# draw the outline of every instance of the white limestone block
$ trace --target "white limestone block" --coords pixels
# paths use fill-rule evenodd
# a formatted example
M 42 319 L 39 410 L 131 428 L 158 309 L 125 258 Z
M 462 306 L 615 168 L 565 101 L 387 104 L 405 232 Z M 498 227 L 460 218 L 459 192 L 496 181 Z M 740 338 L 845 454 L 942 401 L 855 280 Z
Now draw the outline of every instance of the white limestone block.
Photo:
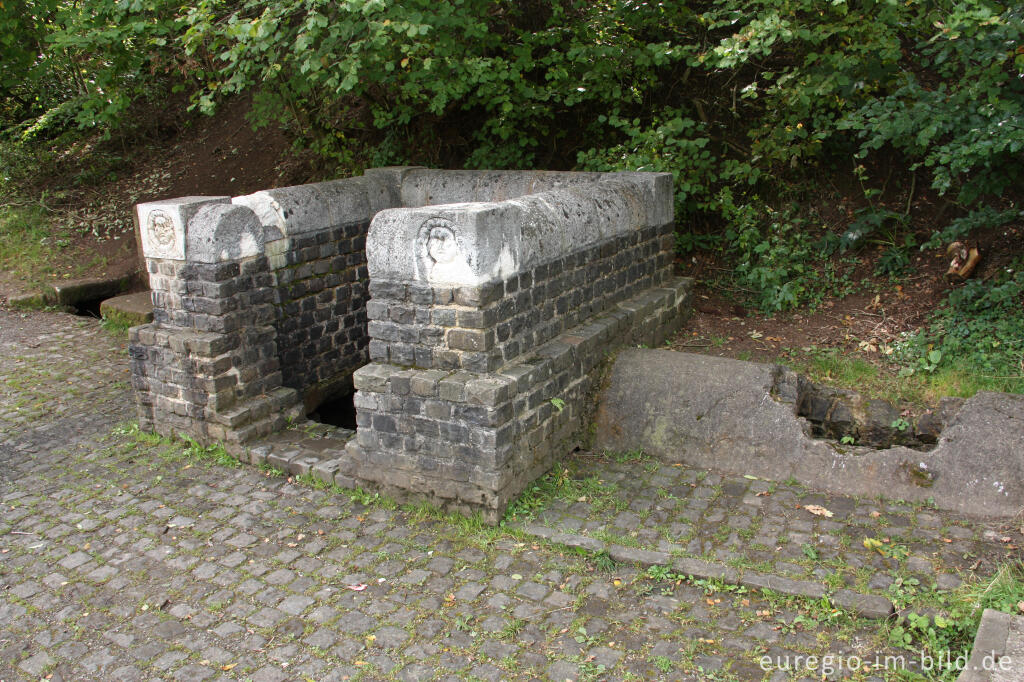
M 367 244 L 367 261 L 371 279 L 428 283 L 439 285 L 475 285 L 509 276 L 517 272 L 520 249 L 520 231 L 523 221 L 522 208 L 506 202 L 453 204 L 410 209 L 387 209 L 378 213 L 371 223 Z
M 188 262 L 207 263 L 215 263 L 241 259 L 262 254 L 264 250 L 264 229 L 255 213 L 247 207 L 230 204 L 210 204 L 200 208 L 187 223 L 185 252 Z
M 146 258 L 179 260 L 183 261 L 186 257 L 185 235 L 187 222 L 203 207 L 210 204 L 222 204 L 230 202 L 232 198 L 225 196 L 191 196 L 179 198 L 141 203 L 135 206 L 136 220 L 141 238 L 143 253 Z

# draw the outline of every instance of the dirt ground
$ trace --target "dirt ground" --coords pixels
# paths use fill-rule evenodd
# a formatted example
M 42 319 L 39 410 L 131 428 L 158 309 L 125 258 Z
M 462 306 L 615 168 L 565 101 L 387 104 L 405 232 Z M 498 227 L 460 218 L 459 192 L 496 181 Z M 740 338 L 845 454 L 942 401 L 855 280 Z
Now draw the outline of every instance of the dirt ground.
M 313 172 L 308 155 L 293 150 L 290 140 L 281 131 L 264 129 L 256 132 L 247 121 L 248 101 L 235 101 L 224 106 L 216 116 L 196 116 L 177 122 L 175 130 L 164 139 L 153 140 L 130 149 L 128 166 L 107 182 L 79 187 L 76 178 L 54 178 L 54 185 L 61 186 L 63 200 L 49 201 L 55 225 L 66 221 L 72 225 L 69 245 L 59 251 L 54 262 L 52 274 L 55 282 L 72 270 L 76 277 L 117 277 L 142 271 L 136 243 L 133 209 L 135 203 L 191 195 L 241 195 L 272 187 L 303 183 L 311 180 Z M 25 284 L 6 272 L 0 272 L 0 306 L 13 294 L 27 293 Z M 38 187 L 40 193 L 50 188 Z

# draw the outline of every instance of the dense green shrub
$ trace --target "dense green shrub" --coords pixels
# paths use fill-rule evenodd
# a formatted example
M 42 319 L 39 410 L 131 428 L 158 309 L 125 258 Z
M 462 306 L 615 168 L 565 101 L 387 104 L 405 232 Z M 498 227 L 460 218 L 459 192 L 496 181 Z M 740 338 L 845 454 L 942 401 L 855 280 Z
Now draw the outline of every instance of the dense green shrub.
M 204 0 L 188 12 L 184 45 L 189 55 L 211 54 L 205 88 L 198 96 L 199 107 L 210 109 L 220 94 L 256 90 L 260 100 L 259 116 L 289 123 L 326 153 L 345 153 L 352 137 L 370 128 L 375 161 L 398 161 L 417 155 L 428 161 L 453 159 L 466 166 L 523 167 L 571 163 L 582 139 L 609 136 L 608 117 L 649 104 L 685 50 L 674 42 L 694 19 L 691 10 L 653 4 L 598 4 L 576 1 L 524 3 L 464 0 L 449 3 L 415 0 L 410 2 L 293 0 L 271 3 Z M 455 153 L 438 151 L 441 144 L 456 145 Z
M 226 95 L 252 95 L 255 123 L 280 125 L 342 172 L 362 165 L 409 162 L 449 166 L 665 170 L 675 174 L 680 248 L 719 247 L 735 258 L 739 282 L 766 311 L 812 302 L 818 288 L 809 283 L 821 270 L 808 230 L 818 239 L 821 225 L 787 206 L 823 191 L 824 176 L 857 168 L 869 205 L 823 244 L 841 252 L 884 245 L 875 270 L 896 275 L 910 266 L 912 196 L 900 210 L 871 198 L 886 181 L 868 177 L 867 167 L 906 170 L 910 188 L 929 187 L 955 203 L 948 225 L 926 242 L 931 247 L 976 228 L 1019 218 L 1003 197 L 1021 184 L 1020 153 L 1024 147 L 1024 9 L 988 0 L 708 0 L 664 3 L 570 0 L 411 0 L 399 3 L 382 0 L 202 0 L 192 5 L 134 0 L 5 0 L 0 7 L 0 109 L 6 140 L 25 144 L 78 127 L 105 132 L 122 131 L 136 103 L 175 89 L 188 91 L 193 107 L 210 112 Z
M 7 128 L 7 137 L 15 135 L 28 142 L 35 136 L 56 134 L 70 126 L 109 134 L 124 123 L 124 116 L 133 103 L 161 93 L 162 86 L 173 87 L 167 75 L 182 71 L 181 48 L 174 44 L 181 25 L 176 3 L 165 0 L 105 0 L 85 2 L 67 2 L 59 0 L 17 0 L 0 4 L 0 128 Z
M 989 280 L 973 279 L 950 291 L 942 306 L 937 310 L 930 325 L 909 336 L 905 341 L 897 345 L 897 358 L 904 366 L 904 373 L 931 372 L 945 368 L 959 369 L 978 375 L 991 389 L 1019 392 L 1024 390 L 1024 272 L 1024 259 L 1018 258 L 1015 263 L 999 272 Z

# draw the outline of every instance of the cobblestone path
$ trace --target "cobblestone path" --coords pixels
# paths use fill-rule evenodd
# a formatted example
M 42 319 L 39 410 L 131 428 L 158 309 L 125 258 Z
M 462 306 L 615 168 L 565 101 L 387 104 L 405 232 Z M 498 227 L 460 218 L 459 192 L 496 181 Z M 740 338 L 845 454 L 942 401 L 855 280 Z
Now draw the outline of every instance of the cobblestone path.
M 816 602 L 707 581 L 686 581 L 579 551 L 509 528 L 492 529 L 439 515 L 426 508 L 402 509 L 368 497 L 323 490 L 251 467 L 231 467 L 180 443 L 170 443 L 135 433 L 124 342 L 92 321 L 58 314 L 0 314 L 0 680 L 117 680 L 574 679 L 784 680 L 792 675 L 759 667 L 760 656 L 855 654 L 867 660 L 886 650 L 878 622 L 850 617 Z M 553 498 L 533 509 L 546 521 L 583 530 L 601 514 L 616 511 L 605 532 L 634 538 L 636 546 L 670 547 L 727 561 L 726 552 L 767 551 L 776 570 L 812 575 L 845 549 L 837 529 L 790 513 L 790 486 L 757 498 L 760 482 L 698 479 L 696 471 L 663 476 L 668 497 L 639 484 L 660 471 L 643 462 L 602 461 L 588 464 L 628 498 L 628 510 L 609 504 L 606 496 L 565 505 Z M 971 529 L 930 512 L 879 509 L 894 528 L 933 532 L 956 543 L 986 543 Z M 900 572 L 918 555 L 949 580 L 965 564 L 909 542 Z M 821 502 L 870 526 L 873 506 L 841 508 L 832 499 Z M 817 551 L 819 566 L 803 562 L 795 550 L 806 545 Z M 859 585 L 868 562 L 841 578 Z M 711 549 L 697 544 L 715 523 Z M 854 678 L 881 680 L 884 674 L 861 670 Z M 790 540 L 775 550 L 782 533 Z
M 816 493 L 794 482 L 778 483 L 749 477 L 721 475 L 678 465 L 659 463 L 639 453 L 600 456 L 578 451 L 564 461 L 561 476 L 578 495 L 551 495 L 537 510 L 524 509 L 522 528 L 532 535 L 562 538 L 598 551 L 612 547 L 641 549 L 635 556 L 666 554 L 671 558 L 699 558 L 718 572 L 729 569 L 738 579 L 748 570 L 821 585 L 826 590 L 852 590 L 893 599 L 898 607 L 921 590 L 952 590 L 961 584 L 961 576 L 985 577 L 993 574 L 1002 562 L 1022 558 L 1020 524 L 971 519 L 920 505 Z M 549 488 L 557 477 L 558 473 L 545 479 Z

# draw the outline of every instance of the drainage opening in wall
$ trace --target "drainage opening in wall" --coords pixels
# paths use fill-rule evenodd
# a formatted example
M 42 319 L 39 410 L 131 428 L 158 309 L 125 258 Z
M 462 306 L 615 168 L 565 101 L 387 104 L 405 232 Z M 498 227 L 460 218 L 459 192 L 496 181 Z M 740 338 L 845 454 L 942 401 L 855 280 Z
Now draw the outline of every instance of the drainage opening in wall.
M 308 419 L 321 423 L 352 430 L 356 429 L 356 411 L 354 405 L 354 392 L 333 397 L 321 403 L 307 415 Z
M 74 302 L 70 307 L 72 313 L 78 316 L 90 317 L 100 319 L 102 316 L 100 311 L 102 302 L 108 298 L 108 296 L 98 298 L 82 300 Z
M 924 452 L 934 449 L 943 426 L 949 415 L 929 412 L 916 418 L 887 401 L 866 398 L 855 392 L 816 384 L 800 378 L 797 402 L 797 416 L 806 420 L 808 436 L 829 440 L 839 445 L 851 445 L 864 446 L 879 450 L 902 446 Z

